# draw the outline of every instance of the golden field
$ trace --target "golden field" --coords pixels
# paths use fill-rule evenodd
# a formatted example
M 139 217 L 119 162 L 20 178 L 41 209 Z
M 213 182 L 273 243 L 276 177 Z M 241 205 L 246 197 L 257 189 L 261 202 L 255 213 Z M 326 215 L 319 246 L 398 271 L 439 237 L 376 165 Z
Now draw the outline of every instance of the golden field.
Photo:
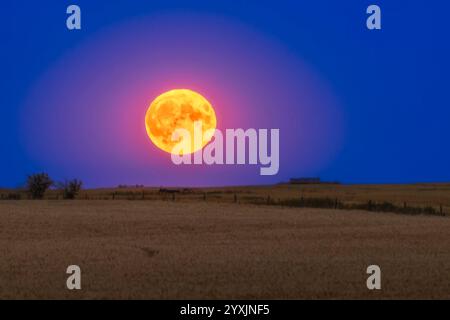
M 155 189 L 115 189 L 89 190 L 80 195 L 80 201 L 53 200 L 57 192 L 50 192 L 46 200 L 0 201 L 0 298 L 96 298 L 187 299 L 246 298 L 251 299 L 378 298 L 450 298 L 450 219 L 446 217 L 384 213 L 365 211 L 282 207 L 246 203 L 258 197 L 289 198 L 298 196 L 311 197 L 335 197 L 348 202 L 378 201 L 405 202 L 420 206 L 444 206 L 448 213 L 450 206 L 450 186 L 443 184 L 430 185 L 363 186 L 313 185 L 287 185 L 191 190 L 184 194 L 162 195 Z M 80 265 L 82 272 L 82 291 L 66 290 L 66 267 L 73 264 Z M 369 291 L 366 286 L 366 267 L 372 264 L 380 265 L 382 272 L 382 290 Z
M 303 197 L 308 198 L 335 198 L 346 203 L 362 203 L 370 200 L 376 202 L 388 201 L 400 206 L 404 204 L 421 207 L 430 206 L 436 208 L 443 207 L 444 211 L 450 213 L 450 183 L 424 183 L 422 184 L 409 184 L 373 185 L 369 184 L 361 185 L 317 184 L 306 185 L 286 184 L 254 186 L 227 187 L 213 188 L 168 188 L 172 190 L 178 190 L 183 192 L 175 194 L 175 200 L 188 201 L 195 201 L 204 200 L 206 194 L 207 201 L 220 202 L 234 202 L 234 194 L 239 203 L 247 203 L 258 200 L 264 202 L 267 197 L 276 200 L 290 199 Z M 134 187 L 125 187 L 121 188 L 104 188 L 85 190 L 77 197 L 82 200 L 172 200 L 172 195 L 159 193 L 160 188 Z M 27 199 L 27 194 L 23 191 L 0 189 L 0 199 L 6 199 L 9 194 L 17 194 L 23 199 Z M 46 199 L 57 200 L 63 199 L 60 191 L 51 190 L 46 193 Z

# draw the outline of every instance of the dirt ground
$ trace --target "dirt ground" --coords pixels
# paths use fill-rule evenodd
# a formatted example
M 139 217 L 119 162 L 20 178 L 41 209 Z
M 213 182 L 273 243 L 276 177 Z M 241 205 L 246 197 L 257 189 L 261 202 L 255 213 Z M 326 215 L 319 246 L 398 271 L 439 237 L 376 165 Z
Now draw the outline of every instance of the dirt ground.
M 226 203 L 167 201 L 86 200 L 64 201 L 51 200 L 35 201 L 6 201 L 0 201 L 0 298 L 78 298 L 199 299 L 235 298 L 262 299 L 365 298 L 450 298 L 450 217 L 413 216 L 357 211 L 293 208 Z M 69 291 L 66 287 L 66 267 L 74 264 L 80 266 L 82 274 L 82 291 Z M 372 264 L 380 265 L 382 274 L 382 290 L 369 291 L 366 286 L 366 267 Z

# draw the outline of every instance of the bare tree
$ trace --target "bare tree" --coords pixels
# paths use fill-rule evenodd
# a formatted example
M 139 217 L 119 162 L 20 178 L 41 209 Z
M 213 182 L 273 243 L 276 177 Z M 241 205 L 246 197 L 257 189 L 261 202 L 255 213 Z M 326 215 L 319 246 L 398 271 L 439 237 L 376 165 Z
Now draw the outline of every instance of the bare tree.
M 37 174 L 34 174 L 27 177 L 27 181 L 26 186 L 28 192 L 34 200 L 35 199 L 42 199 L 46 191 L 53 185 L 53 181 L 52 180 L 47 173 L 41 173 Z
M 72 179 L 74 180 L 67 180 L 63 182 L 58 184 L 58 188 L 63 191 L 63 198 L 66 199 L 73 199 L 78 195 L 82 188 L 82 181 L 77 179 Z

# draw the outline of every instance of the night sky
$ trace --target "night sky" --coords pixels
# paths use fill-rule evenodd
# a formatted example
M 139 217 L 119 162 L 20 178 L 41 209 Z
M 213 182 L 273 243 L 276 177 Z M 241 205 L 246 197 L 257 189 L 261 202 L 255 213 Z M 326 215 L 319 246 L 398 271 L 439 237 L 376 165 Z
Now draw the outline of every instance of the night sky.
M 397 183 L 450 181 L 450 78 L 449 3 L 442 1 L 323 1 L 154 1 L 57 1 L 42 0 L 1 3 L 0 102 L 0 187 L 22 186 L 28 174 L 45 170 L 55 179 L 81 178 L 88 187 L 115 186 L 119 184 L 172 185 L 194 186 L 274 183 L 301 176 L 313 176 L 350 183 Z M 280 128 L 280 171 L 276 176 L 259 176 L 259 166 L 175 166 L 168 155 L 155 147 L 146 136 L 144 118 L 148 105 L 157 95 L 175 88 L 188 88 L 203 94 L 216 109 L 218 128 Z M 380 5 L 382 12 L 382 30 L 370 31 L 366 28 L 366 7 L 371 4 Z M 80 5 L 82 14 L 82 30 L 70 31 L 66 28 L 66 7 L 71 4 Z

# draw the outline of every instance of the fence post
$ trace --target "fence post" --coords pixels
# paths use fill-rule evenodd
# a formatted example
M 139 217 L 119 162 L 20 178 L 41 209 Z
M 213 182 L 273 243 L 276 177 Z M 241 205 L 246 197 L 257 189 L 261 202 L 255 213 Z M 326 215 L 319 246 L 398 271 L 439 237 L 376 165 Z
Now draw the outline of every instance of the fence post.
M 203 200 L 206 201 L 206 193 L 204 193 L 203 196 Z
M 237 196 L 235 192 L 234 197 L 234 203 L 237 203 Z
M 443 216 L 443 208 L 441 203 L 440 208 L 440 215 Z

